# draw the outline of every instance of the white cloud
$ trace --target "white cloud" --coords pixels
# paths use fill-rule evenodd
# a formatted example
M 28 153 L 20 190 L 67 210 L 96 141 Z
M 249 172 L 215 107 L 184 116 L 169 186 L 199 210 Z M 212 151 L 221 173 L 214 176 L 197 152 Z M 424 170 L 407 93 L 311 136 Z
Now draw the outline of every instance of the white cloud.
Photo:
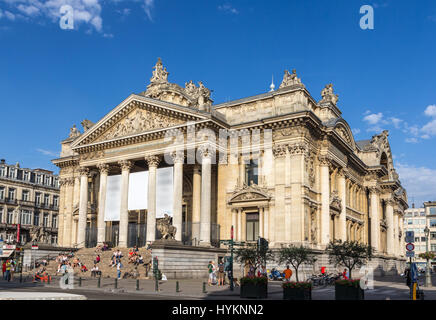
M 218 9 L 225 12 L 233 14 L 238 14 L 239 12 L 238 10 L 233 7 L 229 4 L 226 4 L 218 6 Z
M 436 115 L 436 105 L 430 105 L 428 106 L 427 107 L 425 111 L 424 110 L 425 115 L 432 117 L 435 117 Z
M 393 123 L 393 124 L 395 128 L 399 129 L 401 124 L 403 121 L 404 120 L 394 117 L 392 117 L 388 119 Z
M 361 131 L 359 128 L 354 128 L 353 130 L 352 128 L 352 133 L 355 135 L 359 134 Z
M 413 197 L 416 203 L 420 204 L 425 201 L 435 200 L 436 196 L 436 179 L 434 178 L 436 175 L 436 170 L 431 168 L 423 167 L 417 167 L 397 162 L 396 168 L 399 175 L 400 175 L 400 179 L 407 192 L 409 200 Z
M 34 16 L 39 14 L 40 9 L 32 5 L 27 6 L 22 4 L 19 4 L 17 7 L 17 9 L 28 16 Z
M 154 0 L 144 0 L 143 8 L 147 15 L 151 22 L 152 21 L 153 21 L 151 13 L 151 11 L 154 5 Z
M 407 143 L 418 143 L 418 139 L 414 137 L 410 138 L 406 138 L 405 141 Z
M 436 119 L 435 119 L 425 124 L 421 129 L 421 130 L 427 137 L 436 135 Z
M 368 122 L 368 124 L 372 125 L 376 125 L 377 124 L 382 120 L 383 116 L 383 115 L 381 112 L 376 114 L 374 113 L 366 115 L 363 119 L 363 121 Z
M 55 157 L 59 157 L 59 152 L 55 152 L 43 149 L 38 148 L 38 149 L 35 150 L 45 155 Z
M 8 11 L 5 11 L 4 14 L 6 17 L 8 19 L 12 21 L 14 21 L 16 19 L 16 15 Z

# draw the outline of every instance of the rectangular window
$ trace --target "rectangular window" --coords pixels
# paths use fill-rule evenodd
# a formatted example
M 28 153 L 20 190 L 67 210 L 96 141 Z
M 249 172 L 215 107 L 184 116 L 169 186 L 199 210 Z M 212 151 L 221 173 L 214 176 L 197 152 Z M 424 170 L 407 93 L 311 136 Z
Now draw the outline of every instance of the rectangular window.
M 257 241 L 257 240 L 259 236 L 259 214 L 257 213 L 247 213 L 246 216 L 246 240 L 249 241 Z
M 20 218 L 21 224 L 25 225 L 29 225 L 31 222 L 31 212 L 27 210 L 22 210 L 21 215 L 21 220 Z
M 45 194 L 44 197 L 44 205 L 48 206 L 49 204 L 49 195 Z
M 53 215 L 52 220 L 52 228 L 57 228 L 57 219 L 58 219 L 57 215 Z
M 436 240 L 436 232 L 430 232 L 430 239 L 432 240 Z
M 5 195 L 5 187 L 0 187 L 0 199 L 4 199 Z
M 30 179 L 30 173 L 26 171 L 25 171 L 23 175 L 23 180 L 25 181 L 29 181 Z
M 0 177 L 2 177 L 6 176 L 6 168 L 3 166 L 1 166 L 0 169 Z
M 44 227 L 48 227 L 49 219 L 49 215 L 48 213 L 44 213 L 43 218 L 43 225 Z
M 426 237 L 421 237 L 421 242 L 425 242 L 426 241 Z
M 40 225 L 39 224 L 39 213 L 34 213 L 34 223 L 32 223 L 36 226 Z
M 53 196 L 53 205 L 56 207 L 58 207 L 59 201 L 58 196 Z
M 8 209 L 7 218 L 7 222 L 8 224 L 12 224 L 14 223 L 13 214 L 13 209 Z
M 0 207 L 0 223 L 3 223 L 3 214 L 4 210 L 3 207 Z
M 413 220 L 412 219 L 408 219 L 410 220 L 407 220 L 408 225 L 412 225 L 413 224 Z
M 419 242 L 420 240 L 420 238 L 419 237 L 415 237 L 415 242 Z
M 37 193 L 39 192 L 35 193 L 35 202 L 36 204 L 40 204 L 41 202 L 41 193 Z
M 432 215 L 436 215 L 436 207 L 430 207 L 429 210 L 430 214 Z
M 431 244 L 431 251 L 435 252 L 436 250 L 436 244 Z
M 430 219 L 430 227 L 436 227 L 436 219 Z
M 39 174 L 37 174 L 36 177 L 36 182 L 37 184 L 41 184 L 42 180 L 42 176 Z
M 258 184 L 258 160 L 250 160 L 250 163 L 245 165 L 245 174 L 246 180 L 245 182 L 247 185 Z
M 15 198 L 15 189 L 11 188 L 9 188 L 8 193 L 8 197 L 10 200 L 14 200 Z
M 27 190 L 23 190 L 22 195 L 22 200 L 25 201 L 29 201 L 29 191 Z
M 10 166 L 9 170 L 9 174 L 8 177 L 11 178 L 15 178 L 15 174 L 16 170 L 15 168 L 11 168 Z
M 50 176 L 45 176 L 45 185 L 48 185 L 49 187 L 50 183 Z
M 421 211 L 423 212 L 420 212 L 420 216 L 425 216 L 425 211 Z

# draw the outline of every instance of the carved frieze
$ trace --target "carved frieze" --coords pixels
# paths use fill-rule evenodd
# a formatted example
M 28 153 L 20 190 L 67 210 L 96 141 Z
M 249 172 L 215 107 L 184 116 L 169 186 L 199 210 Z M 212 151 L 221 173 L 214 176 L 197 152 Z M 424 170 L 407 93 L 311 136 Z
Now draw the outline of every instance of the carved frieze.
M 275 158 L 285 157 L 286 155 L 287 149 L 287 145 L 283 145 L 285 144 L 281 145 L 274 145 L 272 149 L 273 154 Z

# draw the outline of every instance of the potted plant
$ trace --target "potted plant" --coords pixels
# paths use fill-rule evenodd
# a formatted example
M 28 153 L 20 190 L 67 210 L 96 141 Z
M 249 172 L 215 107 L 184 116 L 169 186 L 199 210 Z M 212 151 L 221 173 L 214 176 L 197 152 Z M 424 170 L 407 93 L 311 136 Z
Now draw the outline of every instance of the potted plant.
M 330 263 L 334 263 L 335 266 L 341 265 L 347 268 L 349 272 L 349 279 L 337 280 L 335 283 L 335 300 L 364 300 L 364 292 L 360 284 L 360 279 L 353 280 L 352 276 L 352 272 L 355 267 L 360 267 L 368 260 L 372 259 L 373 249 L 370 245 L 361 244 L 361 243 L 354 241 L 347 241 L 343 242 L 339 240 L 331 241 L 327 248 Z
M 289 282 L 285 282 L 282 284 L 283 292 L 283 299 L 286 300 L 312 300 L 311 291 L 312 293 L 312 283 L 310 282 L 296 282 L 293 281 Z
M 292 265 L 295 271 L 296 282 L 284 283 L 282 287 L 283 287 L 283 299 L 300 300 L 311 300 L 311 291 L 312 285 L 307 282 L 299 282 L 298 272 L 300 265 L 304 264 L 313 265 L 316 259 L 312 250 L 303 246 L 295 246 L 291 245 L 289 246 L 281 248 L 278 253 L 278 260 L 279 264 Z
M 245 246 L 240 248 L 235 252 L 236 260 L 248 267 L 249 271 L 240 279 L 240 298 L 267 298 L 267 278 L 265 274 L 257 275 L 256 274 L 257 269 L 261 266 L 265 266 L 266 262 L 267 261 L 273 258 L 273 254 L 268 248 L 263 246 L 259 247 L 254 244 L 248 244 Z
M 240 279 L 240 298 L 256 298 L 258 299 L 267 298 L 267 278 L 263 276 L 259 277 L 255 276 L 245 276 Z

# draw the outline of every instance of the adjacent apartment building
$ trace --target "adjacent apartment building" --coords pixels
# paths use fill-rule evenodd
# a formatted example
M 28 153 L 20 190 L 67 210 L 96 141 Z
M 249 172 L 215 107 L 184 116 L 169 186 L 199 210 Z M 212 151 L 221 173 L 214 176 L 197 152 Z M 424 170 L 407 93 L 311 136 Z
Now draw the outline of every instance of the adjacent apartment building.
M 35 169 L 21 168 L 19 164 L 7 164 L 5 160 L 1 158 L 0 163 L 0 236 L 6 243 L 13 244 L 26 244 L 32 240 L 32 236 L 36 234 L 39 243 L 56 245 L 58 237 L 59 187 L 59 181 L 58 176 L 51 171 L 40 169 Z

